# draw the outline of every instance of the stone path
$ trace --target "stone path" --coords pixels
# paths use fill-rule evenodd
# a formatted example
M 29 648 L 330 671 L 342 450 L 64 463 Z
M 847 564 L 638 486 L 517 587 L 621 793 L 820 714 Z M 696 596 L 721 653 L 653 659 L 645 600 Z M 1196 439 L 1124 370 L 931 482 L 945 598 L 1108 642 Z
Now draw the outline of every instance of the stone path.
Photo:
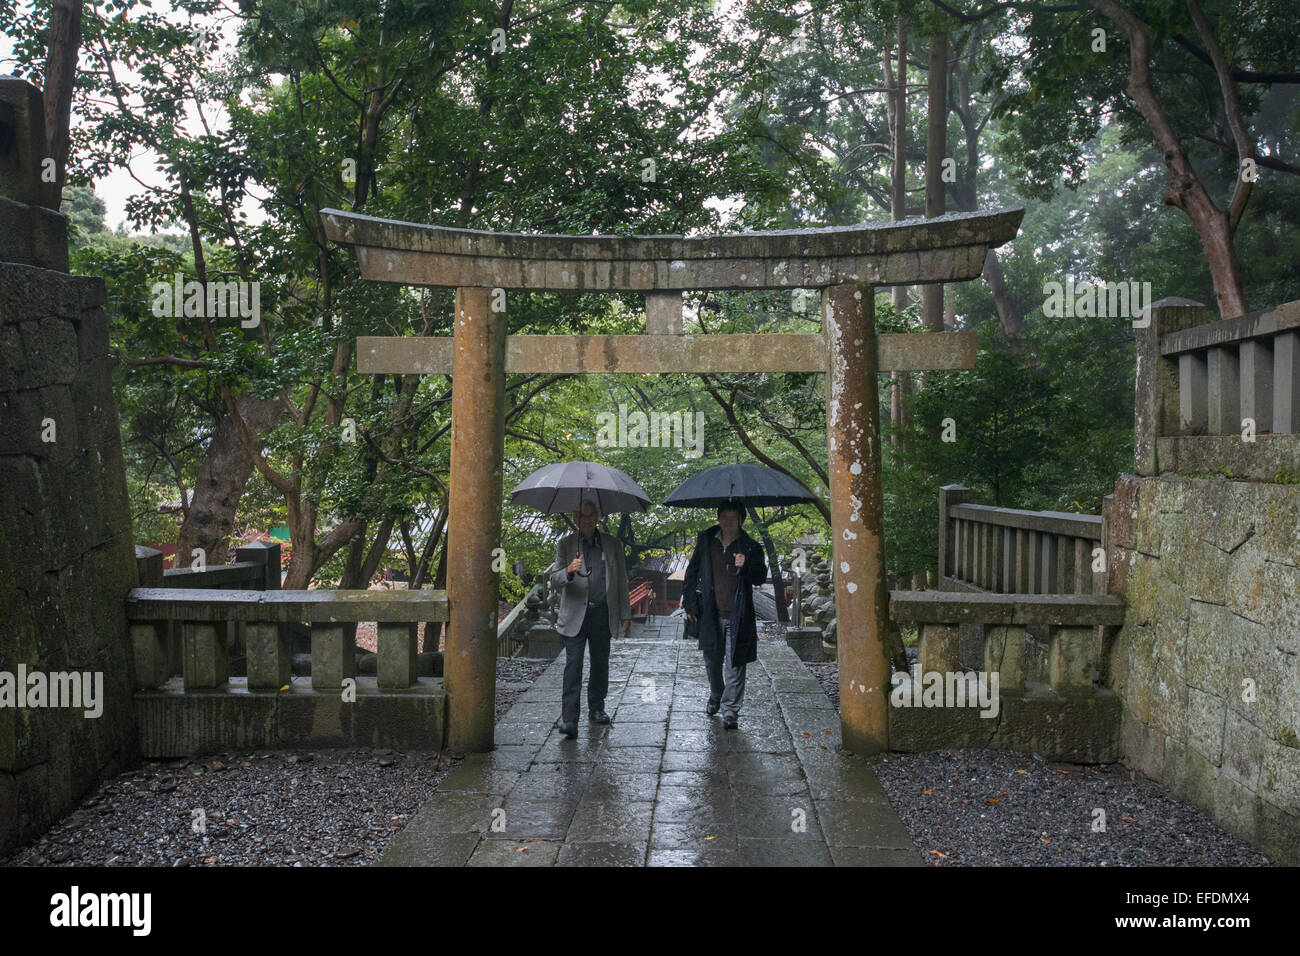
M 553 728 L 560 708 L 563 654 L 496 725 L 496 750 L 464 759 L 388 846 L 380 866 L 731 865 L 925 865 L 871 769 L 859 758 L 839 752 L 839 715 L 815 679 L 783 641 L 760 639 L 759 661 L 749 666 L 738 731 L 723 730 L 720 717 L 705 714 L 708 683 L 695 641 L 683 640 L 679 622 L 655 617 L 654 623 L 634 625 L 629 639 L 613 642 L 607 706 L 614 723 L 606 728 L 587 723 L 584 699 L 577 740 L 566 740 Z

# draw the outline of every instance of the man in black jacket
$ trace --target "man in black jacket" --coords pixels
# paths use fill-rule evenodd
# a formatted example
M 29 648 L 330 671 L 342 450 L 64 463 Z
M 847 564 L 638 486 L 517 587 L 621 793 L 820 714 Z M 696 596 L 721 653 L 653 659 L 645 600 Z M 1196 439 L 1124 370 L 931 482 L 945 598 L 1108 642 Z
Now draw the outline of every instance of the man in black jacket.
M 728 501 L 717 508 L 718 523 L 700 533 L 684 578 L 682 605 L 689 621 L 698 626 L 698 642 L 705 659 L 711 690 L 707 708 L 710 716 L 722 710 L 724 728 L 735 729 L 744 693 L 746 664 L 757 660 L 757 632 L 752 590 L 766 581 L 767 569 L 763 548 L 742 530 L 744 511 L 740 502 Z

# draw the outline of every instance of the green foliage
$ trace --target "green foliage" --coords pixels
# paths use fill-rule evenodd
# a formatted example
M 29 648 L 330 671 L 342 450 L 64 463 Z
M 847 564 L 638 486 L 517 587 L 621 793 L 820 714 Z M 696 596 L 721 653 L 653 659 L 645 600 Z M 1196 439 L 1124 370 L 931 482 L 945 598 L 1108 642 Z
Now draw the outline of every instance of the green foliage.
M 93 238 L 97 238 L 106 232 L 104 218 L 106 207 L 103 201 L 97 196 L 92 188 L 85 186 L 68 186 L 64 191 L 61 211 L 67 218 L 70 244 L 73 249 L 80 248 Z
M 950 118 L 948 146 L 979 207 L 1029 204 L 1021 235 L 998 255 L 1025 332 L 1013 343 L 1002 334 L 986 283 L 946 286 L 956 326 L 980 333 L 977 368 L 920 375 L 908 428 L 886 428 L 885 497 L 888 564 L 896 571 L 934 567 L 937 487 L 960 481 L 983 503 L 1096 513 L 1116 474 L 1132 467 L 1133 334 L 1126 319 L 1048 319 L 1041 314 L 1044 281 L 1150 280 L 1154 293 L 1214 301 L 1206 263 L 1186 218 L 1161 208 L 1165 169 L 1127 95 L 1127 41 L 1090 10 L 1032 3 L 959 25 L 922 0 L 861 0 L 832 4 L 753 0 L 717 17 L 703 0 L 512 4 L 503 50 L 492 46 L 503 7 L 484 1 L 281 0 L 223 7 L 212 0 L 176 0 L 168 10 L 127 0 L 86 7 L 70 182 L 89 184 L 149 153 L 162 173 L 126 205 L 134 237 L 106 233 L 92 188 L 68 187 L 76 272 L 104 277 L 133 509 L 149 535 L 176 533 L 157 505 L 193 492 L 231 402 L 276 406 L 256 437 L 272 479 L 255 471 L 241 496 L 236 530 L 266 529 L 308 512 L 315 526 L 297 553 L 322 582 L 339 580 L 375 548 L 383 565 L 437 567 L 442 545 L 425 548 L 448 479 L 449 380 L 358 375 L 353 345 L 363 335 L 450 335 L 453 294 L 361 280 L 354 260 L 322 236 L 323 208 L 453 226 L 528 232 L 648 234 L 839 225 L 888 215 L 890 146 L 883 55 L 897 61 L 895 16 L 912 19 L 911 84 L 932 31 L 949 30 L 978 110 Z M 768 459 L 827 496 L 824 376 L 788 375 L 508 377 L 505 492 L 538 466 L 563 459 L 603 461 L 637 478 L 657 502 L 690 473 L 726 461 Z M 1195 159 L 1223 187 L 1234 178 L 1216 81 L 1178 40 L 1192 35 L 1182 5 L 1139 0 L 1130 5 L 1153 26 L 1156 83 Z M 1300 297 L 1297 177 L 1266 169 L 1236 236 L 1254 301 L 1271 304 Z M 509 293 L 511 333 L 632 332 L 642 328 L 641 297 Z M 815 298 L 799 313 L 787 293 L 730 292 L 691 297 L 686 320 L 692 333 L 820 330 Z M 152 283 L 199 276 L 260 282 L 262 325 L 153 315 Z M 1235 19 L 1218 0 L 1203 5 L 1234 33 L 1223 38 L 1240 62 L 1261 70 L 1294 64 L 1295 40 L 1281 0 L 1263 0 Z M 597 415 L 620 409 L 705 414 L 703 457 L 676 448 L 606 447 L 598 442 Z M 683 552 L 711 513 L 660 509 L 609 521 L 638 557 Z M 1244 85 L 1242 99 L 1265 154 L 1294 156 L 1298 129 L 1292 88 Z M 564 524 L 503 502 L 506 565 L 522 557 L 530 575 L 547 567 Z M 15 38 L 12 72 L 40 78 L 49 0 L 23 7 L 0 0 L 0 27 Z M 762 515 L 779 551 L 828 530 L 819 511 L 809 507 Z M 911 204 L 924 172 L 925 98 L 912 89 L 905 156 Z M 920 332 L 917 306 L 900 311 L 878 303 L 879 330 Z M 223 17 L 236 45 L 221 52 L 199 28 Z M 313 553 L 340 526 L 352 531 L 330 555 Z M 1093 26 L 1108 27 L 1106 53 L 1091 52 Z M 505 573 L 502 597 L 518 600 L 524 583 Z M 956 443 L 939 441 L 944 418 L 956 422 Z M 875 396 L 887 418 L 888 383 Z

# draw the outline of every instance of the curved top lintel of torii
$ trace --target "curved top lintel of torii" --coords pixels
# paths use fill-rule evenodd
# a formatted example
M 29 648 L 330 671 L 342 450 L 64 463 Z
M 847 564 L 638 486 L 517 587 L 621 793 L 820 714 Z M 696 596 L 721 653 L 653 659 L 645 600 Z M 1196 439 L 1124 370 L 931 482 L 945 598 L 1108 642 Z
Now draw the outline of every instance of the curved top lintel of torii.
M 852 282 L 889 285 L 966 281 L 980 275 L 987 251 L 1014 239 L 1025 210 L 1013 209 L 837 227 L 700 236 L 532 235 L 471 230 L 395 221 L 328 209 L 322 211 L 327 238 L 354 249 L 363 278 L 418 286 L 587 291 L 673 291 L 717 289 L 817 288 Z

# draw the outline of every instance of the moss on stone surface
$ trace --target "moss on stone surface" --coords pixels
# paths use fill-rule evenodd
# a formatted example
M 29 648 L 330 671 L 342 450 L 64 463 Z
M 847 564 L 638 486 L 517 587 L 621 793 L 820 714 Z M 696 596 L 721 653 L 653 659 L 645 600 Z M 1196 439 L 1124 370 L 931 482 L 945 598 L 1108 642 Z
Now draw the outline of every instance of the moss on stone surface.
M 1300 704 L 1293 660 L 1300 644 L 1300 510 L 1300 477 L 1278 468 L 1277 482 L 1237 480 L 1226 466 L 1219 476 L 1146 478 L 1125 492 L 1133 505 L 1131 536 L 1139 552 L 1123 582 L 1129 610 L 1121 636 L 1127 673 L 1122 684 L 1111 683 L 1123 695 L 1126 761 L 1205 809 L 1222 826 L 1283 860 L 1300 860 Z M 1254 700 L 1241 697 L 1248 680 L 1257 691 Z

